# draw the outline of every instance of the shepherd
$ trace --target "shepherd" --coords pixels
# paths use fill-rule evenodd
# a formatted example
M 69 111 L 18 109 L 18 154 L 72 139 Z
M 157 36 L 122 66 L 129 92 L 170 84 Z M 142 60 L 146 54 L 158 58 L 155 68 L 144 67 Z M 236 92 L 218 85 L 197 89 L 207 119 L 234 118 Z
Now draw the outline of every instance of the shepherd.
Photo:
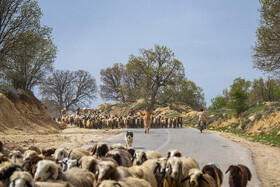
M 151 124 L 151 115 L 154 114 L 150 111 L 149 107 L 146 107 L 146 109 L 144 113 L 140 112 L 142 116 L 143 115 L 144 115 L 144 119 L 145 133 L 148 133 L 149 135 L 149 132 Z

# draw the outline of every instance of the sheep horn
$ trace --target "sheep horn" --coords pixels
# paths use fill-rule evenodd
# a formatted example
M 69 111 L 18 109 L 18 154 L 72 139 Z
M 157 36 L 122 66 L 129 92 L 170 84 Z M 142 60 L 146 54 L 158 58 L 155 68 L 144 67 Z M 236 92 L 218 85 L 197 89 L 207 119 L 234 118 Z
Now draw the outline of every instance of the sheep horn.
M 202 175 L 200 176 L 202 180 L 204 180 L 208 185 L 209 183 L 206 178 Z
M 181 180 L 181 184 L 182 183 L 185 181 L 190 179 L 190 176 L 189 176 L 185 177 L 185 178 Z

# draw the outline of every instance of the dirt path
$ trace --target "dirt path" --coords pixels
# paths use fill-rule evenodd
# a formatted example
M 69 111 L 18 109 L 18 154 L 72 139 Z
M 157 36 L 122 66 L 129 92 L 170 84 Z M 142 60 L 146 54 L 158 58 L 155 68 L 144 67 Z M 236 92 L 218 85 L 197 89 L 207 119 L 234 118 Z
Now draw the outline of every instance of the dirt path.
M 264 187 L 279 187 L 280 185 L 280 179 L 279 177 L 280 169 L 279 165 L 280 161 L 280 148 L 278 147 L 270 147 L 270 146 L 255 142 L 252 142 L 238 136 L 228 133 L 223 133 L 214 131 L 210 131 L 213 133 L 218 134 L 234 141 L 240 143 L 249 148 L 252 153 L 253 157 L 254 163 L 257 169 L 258 175 Z

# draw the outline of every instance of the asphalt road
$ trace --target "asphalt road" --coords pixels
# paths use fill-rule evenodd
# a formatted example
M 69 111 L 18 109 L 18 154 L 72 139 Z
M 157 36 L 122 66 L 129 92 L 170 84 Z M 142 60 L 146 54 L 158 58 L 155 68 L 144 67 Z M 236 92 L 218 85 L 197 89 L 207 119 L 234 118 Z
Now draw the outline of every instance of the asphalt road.
M 213 134 L 204 130 L 202 134 L 198 129 L 188 128 L 169 128 L 167 129 L 151 129 L 149 134 L 145 134 L 143 129 L 126 129 L 135 133 L 134 134 L 134 139 L 132 147 L 137 150 L 155 150 L 161 153 L 165 157 L 168 150 L 171 149 L 176 149 L 183 153 L 182 154 L 186 156 L 190 156 L 196 159 L 199 164 L 200 168 L 201 168 L 206 164 L 211 162 L 219 165 L 224 174 L 224 181 L 222 186 L 224 187 L 228 186 L 228 174 L 225 174 L 225 172 L 231 164 L 243 164 L 247 166 L 250 170 L 252 174 L 252 179 L 247 186 L 254 187 L 258 187 L 262 185 L 257 175 L 256 169 L 253 163 L 252 156 L 251 152 L 245 147 L 237 143 L 218 135 Z M 101 141 L 109 144 L 118 143 L 125 145 L 124 136 L 126 130 L 124 132 L 118 135 L 103 140 Z M 89 148 L 89 145 L 84 147 Z

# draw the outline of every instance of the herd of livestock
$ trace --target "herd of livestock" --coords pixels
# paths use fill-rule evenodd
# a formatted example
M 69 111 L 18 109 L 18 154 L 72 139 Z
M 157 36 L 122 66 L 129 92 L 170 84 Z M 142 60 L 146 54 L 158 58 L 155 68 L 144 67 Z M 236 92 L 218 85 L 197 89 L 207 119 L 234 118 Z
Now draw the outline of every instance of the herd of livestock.
M 132 116 L 129 115 L 121 116 L 120 117 L 116 115 L 114 116 L 106 115 L 99 113 L 88 111 L 84 109 L 83 110 L 79 115 L 75 114 L 68 115 L 66 111 L 62 111 L 62 117 L 56 120 L 60 123 L 75 125 L 78 127 L 98 129 L 102 129 L 127 128 L 144 128 L 144 117 L 140 115 L 136 115 Z M 182 127 L 183 125 L 183 118 L 181 117 L 168 117 L 170 118 L 159 116 L 152 116 L 151 119 L 151 128 L 175 128 Z
M 162 155 L 158 152 L 151 150 L 144 151 L 142 150 L 136 150 L 130 147 L 125 147 L 120 144 L 116 144 L 110 145 L 100 142 L 87 149 L 77 148 L 71 150 L 67 150 L 63 148 L 47 148 L 40 150 L 38 147 L 32 146 L 27 149 L 17 147 L 12 150 L 7 150 L 0 140 L 0 186 L 3 187 L 98 187 L 195 187 L 221 187 L 224 182 L 223 172 L 229 173 L 228 183 L 230 187 L 245 187 L 252 176 L 250 171 L 245 165 L 230 165 L 226 171 L 222 172 L 217 164 L 210 163 L 200 168 L 196 160 L 190 157 L 184 157 L 179 150 L 169 150 L 166 155 Z

